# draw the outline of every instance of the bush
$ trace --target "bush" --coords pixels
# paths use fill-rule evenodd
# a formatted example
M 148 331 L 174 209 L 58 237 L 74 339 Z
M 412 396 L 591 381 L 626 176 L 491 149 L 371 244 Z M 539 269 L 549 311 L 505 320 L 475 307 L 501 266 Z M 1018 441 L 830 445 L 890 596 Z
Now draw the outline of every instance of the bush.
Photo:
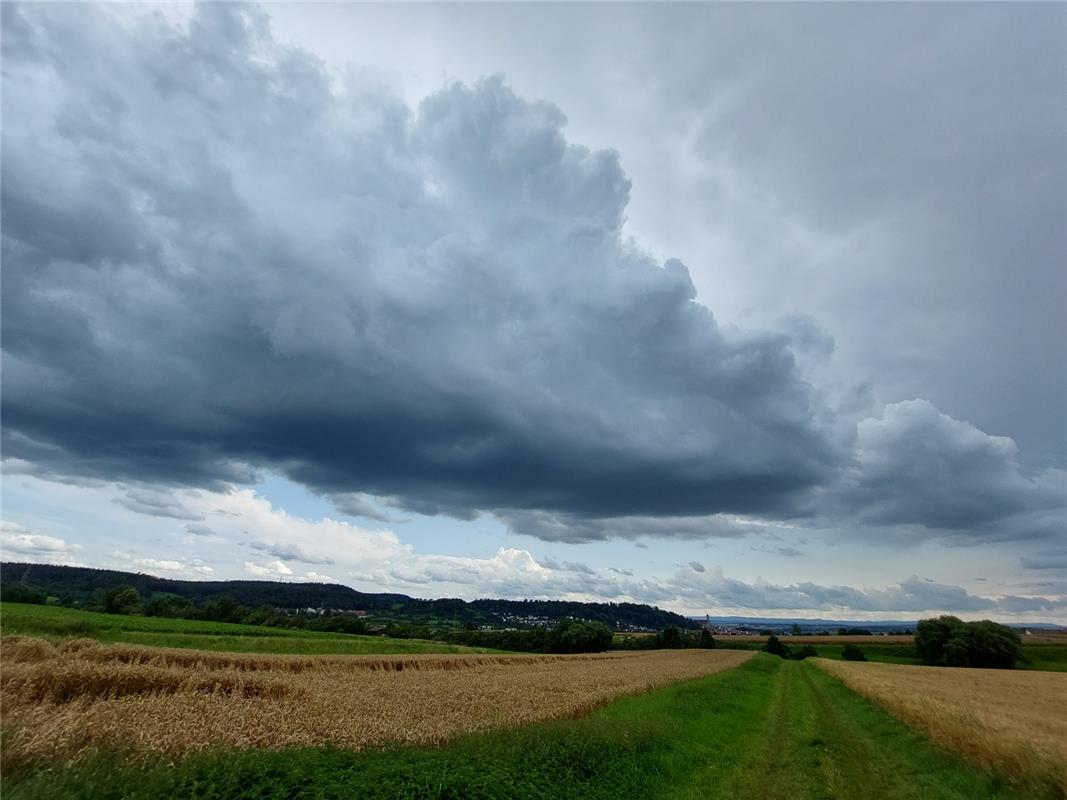
M 941 666 L 992 668 L 1011 668 L 1022 656 L 1021 640 L 1018 634 L 1009 627 L 987 620 L 976 622 L 965 622 L 952 616 L 944 616 L 933 619 L 922 620 L 917 624 L 916 647 L 920 656 L 927 664 Z
M 127 585 L 120 585 L 108 589 L 103 596 L 102 607 L 105 613 L 116 614 L 129 614 L 134 613 L 139 609 L 141 601 L 140 595 L 134 587 Z
M 764 651 L 783 658 L 790 658 L 790 650 L 788 646 L 782 642 L 777 636 L 772 634 L 768 638 L 763 648 Z
M 384 629 L 384 633 L 387 637 L 397 639 L 428 639 L 432 638 L 432 632 L 424 626 L 420 626 L 406 621 L 394 621 L 388 623 Z M 315 621 L 309 623 L 308 627 L 311 628 Z
M 147 616 L 174 618 L 181 618 L 186 617 L 194 611 L 193 605 L 185 598 L 177 595 L 164 593 L 157 593 L 144 605 L 143 613 Z
M 696 647 L 706 649 L 714 649 L 717 645 L 716 641 L 710 631 L 705 628 L 701 628 L 697 638 Z
M 354 634 L 366 634 L 368 629 L 366 622 L 359 618 L 349 614 L 333 614 L 310 620 L 307 625 L 308 630 Z
M 554 653 L 572 653 L 601 652 L 610 648 L 613 640 L 613 632 L 608 626 L 600 622 L 590 622 L 565 619 L 560 621 L 549 634 L 548 638 L 549 650 Z
M 810 644 L 806 644 L 796 649 L 791 648 L 789 657 L 794 660 L 803 660 L 810 657 L 818 657 L 818 652 L 814 646 Z
M 682 635 L 679 628 L 673 625 L 665 627 L 657 636 L 657 643 L 658 647 L 666 649 L 675 649 L 683 647 Z
M 847 661 L 868 661 L 862 649 L 857 645 L 849 643 L 845 645 L 842 650 L 842 658 Z
M 45 594 L 22 583 L 10 583 L 0 586 L 0 601 L 6 602 L 36 604 L 46 604 L 47 598 Z

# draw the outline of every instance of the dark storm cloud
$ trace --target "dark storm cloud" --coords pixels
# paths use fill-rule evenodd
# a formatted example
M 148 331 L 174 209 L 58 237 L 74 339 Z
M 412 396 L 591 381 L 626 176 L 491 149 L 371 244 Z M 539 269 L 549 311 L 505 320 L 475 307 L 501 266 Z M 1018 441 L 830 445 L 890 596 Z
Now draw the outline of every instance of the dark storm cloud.
M 684 539 L 732 538 L 761 533 L 767 528 L 761 522 L 724 515 L 700 516 L 677 516 L 666 513 L 661 516 L 646 515 L 641 516 L 593 517 L 545 511 L 496 511 L 496 516 L 503 521 L 511 532 L 531 536 L 542 540 L 574 543 L 589 542 L 611 539 L 636 539 L 643 536 Z
M 1024 556 L 1020 558 L 1020 564 L 1025 569 L 1032 570 L 1036 569 L 1061 570 L 1067 570 L 1067 545 L 1062 548 L 1038 551 L 1034 556 Z
M 726 331 L 697 302 L 684 264 L 654 262 L 619 235 L 630 186 L 614 153 L 567 144 L 559 109 L 517 98 L 497 80 L 442 89 L 413 114 L 393 96 L 360 85 L 331 85 L 322 66 L 301 52 L 276 47 L 256 9 L 216 4 L 199 8 L 184 31 L 126 13 L 83 8 L 5 6 L 4 249 L 4 451 L 62 473 L 201 485 L 247 479 L 254 467 L 269 466 L 325 494 L 362 493 L 390 497 L 415 510 L 466 515 L 483 508 L 541 509 L 590 515 L 709 513 L 725 510 L 775 513 L 791 507 L 799 493 L 828 478 L 840 458 L 783 335 Z
M 699 302 L 685 265 L 673 258 L 660 264 L 621 234 L 630 187 L 616 154 L 567 143 L 559 108 L 517 97 L 498 79 L 444 87 L 412 111 L 394 95 L 353 75 L 334 81 L 311 55 L 275 44 L 260 10 L 232 4 L 203 5 L 181 26 L 129 8 L 3 5 L 3 403 L 5 456 L 49 476 L 214 487 L 253 480 L 259 469 L 275 470 L 331 499 L 342 512 L 388 522 L 378 505 L 467 518 L 492 510 L 515 532 L 567 543 L 611 538 L 744 536 L 765 525 L 748 517 L 812 516 L 814 499 L 873 524 L 918 526 L 974 539 L 1056 535 L 1056 473 L 1024 478 L 1009 444 L 922 406 L 898 405 L 858 427 L 856 454 L 848 452 L 853 434 L 803 378 L 795 358 L 829 358 L 836 342 L 810 317 L 792 316 L 778 332 L 745 332 L 720 324 Z M 175 516 L 163 499 L 129 493 L 129 508 Z
M 1029 478 L 1020 473 L 1017 447 L 1011 438 L 990 436 L 971 425 L 948 417 L 926 401 L 916 400 L 886 406 L 880 419 L 868 418 L 858 425 L 854 463 L 840 496 L 858 520 L 874 525 L 919 525 L 939 530 L 948 538 L 985 540 L 1059 537 L 1067 533 L 1063 511 L 1067 489 L 1067 472 L 1051 469 Z

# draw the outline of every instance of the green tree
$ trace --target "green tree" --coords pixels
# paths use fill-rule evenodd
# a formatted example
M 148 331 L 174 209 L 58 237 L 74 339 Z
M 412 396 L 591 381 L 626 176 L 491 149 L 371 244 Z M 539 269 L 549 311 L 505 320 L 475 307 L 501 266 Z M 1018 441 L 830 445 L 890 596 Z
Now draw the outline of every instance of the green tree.
M 789 658 L 796 660 L 803 660 L 810 657 L 818 657 L 818 652 L 814 646 L 810 644 L 805 644 L 797 648 L 790 648 Z
M 36 604 L 44 604 L 48 601 L 45 594 L 22 583 L 9 583 L 0 586 L 0 601 L 6 602 Z
M 564 653 L 600 652 L 610 648 L 613 638 L 613 634 L 610 628 L 604 623 L 565 619 L 560 621 L 548 636 L 548 648 L 551 652 Z
M 944 616 L 935 619 L 921 620 L 918 624 L 916 638 L 916 648 L 925 662 L 932 665 L 961 667 L 1012 668 L 1022 655 L 1021 640 L 1018 634 L 1009 627 L 987 620 L 966 623 L 954 617 Z
M 915 645 L 919 655 L 927 664 L 936 665 L 941 665 L 945 663 L 945 652 L 949 642 L 961 631 L 964 625 L 963 621 L 953 616 L 942 616 L 935 618 L 922 620 L 918 623 L 915 641 Z
M 777 636 L 772 634 L 768 638 L 763 648 L 764 651 L 783 658 L 790 658 L 790 648 L 782 642 Z
M 682 635 L 680 630 L 677 626 L 671 625 L 664 628 L 657 636 L 657 643 L 660 648 L 676 649 L 683 647 Z
M 366 622 L 350 614 L 332 614 L 310 620 L 307 625 L 308 630 L 335 632 L 353 634 L 366 634 L 368 629 Z
M 119 585 L 111 588 L 106 591 L 103 598 L 103 609 L 106 613 L 115 614 L 130 614 L 135 612 L 139 609 L 141 601 L 140 595 L 134 587 L 127 585 Z
M 194 609 L 191 603 L 185 598 L 177 595 L 166 593 L 156 593 L 143 607 L 143 613 L 147 616 L 178 618 L 187 617 Z
M 987 620 L 966 623 L 957 636 L 950 640 L 945 649 L 945 664 L 951 666 L 1011 669 L 1022 654 L 1020 637 L 1015 631 L 1003 625 Z

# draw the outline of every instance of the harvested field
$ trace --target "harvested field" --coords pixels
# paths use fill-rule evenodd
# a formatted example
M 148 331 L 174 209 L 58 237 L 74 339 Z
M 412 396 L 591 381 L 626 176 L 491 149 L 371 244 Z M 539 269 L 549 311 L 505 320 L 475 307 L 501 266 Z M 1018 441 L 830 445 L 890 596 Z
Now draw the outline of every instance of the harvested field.
M 879 663 L 862 663 L 812 659 L 814 663 L 855 691 L 868 696 L 942 746 L 953 749 L 979 765 L 1011 775 L 1056 781 L 1067 794 L 1067 675 L 1060 673 L 916 666 Z
M 620 695 L 640 693 L 675 681 L 695 678 L 737 666 L 752 656 L 750 652 L 691 650 L 563 656 L 454 655 L 379 656 L 269 656 L 103 645 L 87 639 L 55 644 L 33 638 L 6 637 L 1 641 L 3 664 L 0 685 L 7 764 L 71 757 L 93 746 L 115 745 L 175 754 L 221 746 L 275 748 L 332 744 L 357 749 L 390 743 L 438 743 L 462 733 L 582 714 Z

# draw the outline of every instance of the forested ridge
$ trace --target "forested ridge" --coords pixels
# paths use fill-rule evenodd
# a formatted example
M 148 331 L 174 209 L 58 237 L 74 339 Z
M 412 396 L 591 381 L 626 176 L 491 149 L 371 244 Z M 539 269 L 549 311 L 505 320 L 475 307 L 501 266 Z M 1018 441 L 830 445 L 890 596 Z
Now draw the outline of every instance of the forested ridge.
M 572 601 L 480 599 L 469 602 L 458 598 L 420 599 L 401 594 L 361 592 L 341 584 L 235 580 L 225 581 L 191 581 L 166 579 L 140 573 L 67 566 L 6 562 L 0 565 L 0 583 L 8 594 L 17 586 L 37 592 L 62 604 L 77 607 L 90 607 L 103 592 L 118 585 L 132 586 L 146 600 L 156 595 L 172 595 L 184 598 L 197 605 L 223 597 L 232 598 L 237 604 L 251 608 L 267 606 L 283 610 L 365 611 L 369 616 L 421 622 L 436 620 L 465 624 L 522 627 L 541 625 L 568 618 L 602 622 L 615 629 L 659 630 L 671 625 L 681 628 L 695 628 L 697 624 L 680 615 L 647 605 L 631 603 L 585 603 Z

